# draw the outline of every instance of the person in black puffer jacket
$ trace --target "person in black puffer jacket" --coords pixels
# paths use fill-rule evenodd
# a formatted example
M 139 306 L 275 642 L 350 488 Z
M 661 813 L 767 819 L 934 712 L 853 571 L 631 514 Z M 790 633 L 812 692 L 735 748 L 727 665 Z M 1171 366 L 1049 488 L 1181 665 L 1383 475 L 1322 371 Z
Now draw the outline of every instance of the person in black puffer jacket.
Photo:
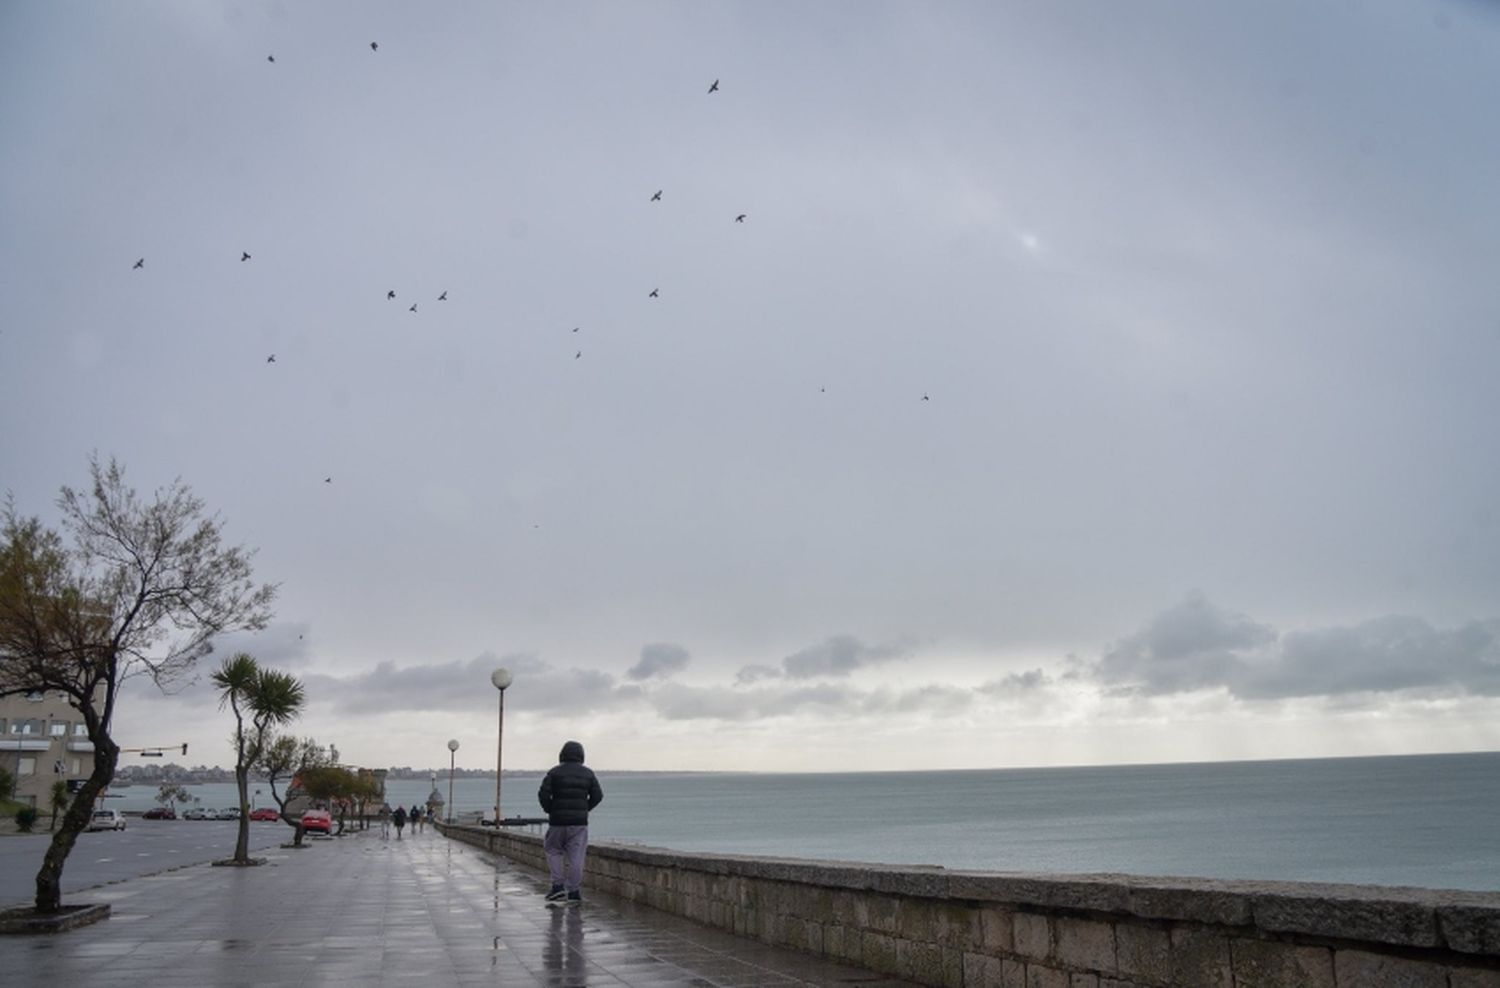
M 552 882 L 551 889 L 546 897 L 549 904 L 565 902 L 572 904 L 581 902 L 581 884 L 587 844 L 588 815 L 603 799 L 602 789 L 593 771 L 584 765 L 584 748 L 579 741 L 569 740 L 561 749 L 558 765 L 551 769 L 543 779 L 538 794 L 540 805 L 548 815 L 549 827 L 544 839 L 544 847 Z

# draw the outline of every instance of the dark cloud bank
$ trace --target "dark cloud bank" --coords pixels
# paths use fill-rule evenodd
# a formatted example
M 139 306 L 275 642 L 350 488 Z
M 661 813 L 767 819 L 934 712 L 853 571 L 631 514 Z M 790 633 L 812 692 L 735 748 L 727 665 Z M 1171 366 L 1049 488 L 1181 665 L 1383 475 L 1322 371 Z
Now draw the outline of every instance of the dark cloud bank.
M 1420 690 L 1489 696 L 1500 694 L 1500 619 L 1476 620 L 1451 629 L 1440 629 L 1417 617 L 1385 616 L 1350 625 L 1278 633 L 1268 625 L 1215 606 L 1196 592 L 1152 620 L 1143 630 L 1112 645 L 1090 671 L 1108 689 L 1145 695 L 1162 695 L 1220 688 L 1239 699 L 1260 700 Z
M 1240 701 L 1258 701 L 1365 694 L 1500 695 L 1500 620 L 1475 621 L 1445 630 L 1414 617 L 1384 616 L 1352 625 L 1279 632 L 1268 624 L 1216 606 L 1197 592 L 1151 619 L 1141 630 L 1110 645 L 1094 663 L 1069 658 L 1052 671 L 1040 668 L 1001 674 L 976 686 L 928 683 L 903 690 L 859 686 L 850 679 L 861 668 L 915 658 L 914 650 L 900 645 L 869 645 L 851 636 L 836 636 L 784 657 L 778 665 L 747 665 L 723 686 L 690 685 L 671 679 L 691 663 L 690 651 L 678 643 L 648 643 L 622 678 L 598 669 L 557 668 L 532 655 L 495 656 L 487 653 L 469 661 L 401 667 L 385 662 L 364 673 L 346 677 L 307 676 L 310 696 L 351 714 L 468 709 L 493 668 L 505 664 L 525 686 L 507 697 L 520 710 L 581 713 L 636 709 L 667 720 L 746 721 L 815 711 L 820 715 L 853 717 L 875 713 L 948 715 L 981 703 L 1018 702 L 1059 686 L 1102 690 L 1106 695 L 1158 697 L 1219 690 Z

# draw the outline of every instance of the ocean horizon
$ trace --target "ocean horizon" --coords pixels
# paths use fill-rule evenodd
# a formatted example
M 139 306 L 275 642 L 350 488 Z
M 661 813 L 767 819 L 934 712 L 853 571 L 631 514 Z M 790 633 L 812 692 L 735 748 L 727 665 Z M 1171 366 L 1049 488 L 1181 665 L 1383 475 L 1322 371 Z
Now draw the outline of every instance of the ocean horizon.
M 980 769 L 859 773 L 755 773 L 749 772 L 599 773 L 606 798 L 590 819 L 591 839 L 714 853 L 939 866 L 953 869 L 1068 874 L 1093 873 L 1395 885 L 1500 891 L 1500 840 L 1492 823 L 1500 814 L 1500 751 L 1448 754 L 1025 769 Z M 535 794 L 541 774 L 506 774 L 501 782 L 505 816 L 539 817 Z M 488 811 L 494 804 L 494 776 L 453 779 L 452 794 L 457 814 Z M 386 793 L 392 805 L 424 802 L 433 787 L 430 779 L 390 779 Z M 154 806 L 154 787 L 133 786 L 113 791 L 112 805 L 133 812 Z M 221 807 L 236 802 L 232 783 L 189 786 L 204 806 Z M 251 783 L 253 802 L 269 804 L 268 786 Z M 435 787 L 446 802 L 450 788 L 444 773 Z

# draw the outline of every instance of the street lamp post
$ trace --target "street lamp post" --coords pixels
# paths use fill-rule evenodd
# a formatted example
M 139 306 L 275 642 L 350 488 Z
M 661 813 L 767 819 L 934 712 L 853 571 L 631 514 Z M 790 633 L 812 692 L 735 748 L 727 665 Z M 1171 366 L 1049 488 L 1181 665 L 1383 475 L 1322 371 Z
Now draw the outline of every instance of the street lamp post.
M 500 831 L 501 811 L 501 780 L 503 761 L 503 730 L 504 698 L 505 690 L 512 684 L 512 674 L 504 667 L 495 669 L 491 676 L 491 681 L 499 693 L 499 715 L 497 741 L 497 769 L 495 793 L 495 824 L 497 835 Z
M 452 739 L 447 742 L 447 746 L 450 752 L 450 765 L 449 790 L 446 822 L 451 825 L 454 819 L 453 794 L 454 759 L 459 746 L 458 740 Z

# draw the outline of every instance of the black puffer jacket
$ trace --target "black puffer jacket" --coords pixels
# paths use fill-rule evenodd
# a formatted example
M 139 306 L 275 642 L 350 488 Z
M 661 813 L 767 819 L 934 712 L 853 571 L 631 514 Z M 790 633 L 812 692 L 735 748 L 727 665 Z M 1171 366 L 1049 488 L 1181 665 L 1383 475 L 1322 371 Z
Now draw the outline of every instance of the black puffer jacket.
M 603 800 L 603 793 L 594 772 L 584 765 L 584 749 L 581 743 L 569 740 L 563 747 L 559 756 L 560 764 L 550 770 L 542 781 L 538 794 L 540 805 L 548 814 L 549 824 L 555 826 L 587 826 L 589 812 Z

